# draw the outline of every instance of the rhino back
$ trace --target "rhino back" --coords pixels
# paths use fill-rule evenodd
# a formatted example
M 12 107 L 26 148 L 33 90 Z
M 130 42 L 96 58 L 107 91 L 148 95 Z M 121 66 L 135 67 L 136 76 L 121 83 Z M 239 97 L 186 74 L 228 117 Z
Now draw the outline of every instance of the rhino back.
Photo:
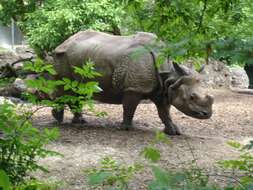
M 57 72 L 62 76 L 67 76 L 77 80 L 82 80 L 79 76 L 73 73 L 72 66 L 82 66 L 89 58 L 95 65 L 96 71 L 102 74 L 102 77 L 96 78 L 104 92 L 102 93 L 109 93 L 111 97 L 113 94 L 118 95 L 130 90 L 145 94 L 151 93 L 157 85 L 154 63 L 151 54 L 142 46 L 153 42 L 157 37 L 148 33 L 137 33 L 136 35 L 128 36 L 115 36 L 99 32 L 88 31 L 78 33 L 67 40 L 55 50 L 55 56 L 56 60 L 55 63 Z M 135 52 L 140 52 L 139 55 Z

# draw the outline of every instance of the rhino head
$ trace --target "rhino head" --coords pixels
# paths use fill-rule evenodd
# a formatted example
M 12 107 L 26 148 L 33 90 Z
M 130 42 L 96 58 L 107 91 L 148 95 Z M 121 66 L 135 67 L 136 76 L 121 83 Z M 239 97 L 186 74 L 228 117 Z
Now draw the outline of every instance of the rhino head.
M 174 79 L 167 79 L 165 82 L 166 89 L 168 94 L 168 101 L 179 110 L 185 114 L 192 117 L 200 119 L 207 119 L 211 117 L 212 115 L 212 111 L 213 97 L 207 94 L 203 88 L 201 86 L 201 81 L 199 77 L 195 74 L 195 75 L 181 67 L 175 63 L 173 63 L 173 65 L 174 69 L 178 76 L 176 80 Z

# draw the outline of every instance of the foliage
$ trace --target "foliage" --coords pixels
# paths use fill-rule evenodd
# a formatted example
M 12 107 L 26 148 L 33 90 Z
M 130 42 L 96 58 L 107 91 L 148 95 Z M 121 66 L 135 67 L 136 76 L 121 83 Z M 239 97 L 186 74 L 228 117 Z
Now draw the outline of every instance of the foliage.
M 2 190 L 9 190 L 10 188 L 10 183 L 9 178 L 5 171 L 4 170 L 0 170 L 0 188 L 2 188 Z
M 23 0 L 2 0 L 0 3 L 2 10 L 0 8 L 0 20 L 7 20 L 11 17 L 18 21 L 19 25 L 26 34 L 30 45 L 35 49 L 38 54 L 43 55 L 44 51 L 48 52 L 52 50 L 70 36 L 75 33 L 82 30 L 91 29 L 110 32 L 117 34 L 120 33 L 119 27 L 120 21 L 120 17 L 122 14 L 122 10 L 118 3 L 112 0 L 46 0 L 42 1 L 36 0 L 27 1 Z
M 252 50 L 253 48 L 253 39 L 251 38 L 246 39 L 230 38 L 226 38 L 228 39 L 223 39 L 219 40 L 214 44 L 215 50 L 214 54 L 213 52 L 213 57 L 217 59 L 219 59 L 231 65 L 231 64 L 235 64 L 242 65 L 249 64 L 247 65 L 253 64 Z
M 252 153 L 253 141 L 250 141 L 249 144 L 245 145 L 243 145 L 239 143 L 234 141 L 231 141 L 227 143 L 234 148 L 240 152 L 240 155 L 238 159 L 230 160 L 224 160 L 219 162 L 219 165 L 226 169 L 229 169 L 233 171 L 233 173 L 238 173 L 242 175 L 243 176 L 239 177 L 241 185 L 242 185 L 247 189 L 253 188 L 253 155 Z
M 27 86 L 35 90 L 37 92 L 34 94 L 30 94 L 27 96 L 31 102 L 48 106 L 53 107 L 58 109 L 62 109 L 66 105 L 71 105 L 71 110 L 80 113 L 82 110 L 83 106 L 88 106 L 89 110 L 93 110 L 93 102 L 92 98 L 94 93 L 98 93 L 102 90 L 95 81 L 84 82 L 84 79 L 92 79 L 97 76 L 101 75 L 95 71 L 94 65 L 91 61 L 87 61 L 82 67 L 73 67 L 73 72 L 81 77 L 80 81 L 72 80 L 65 77 L 58 80 L 54 80 L 54 76 L 56 72 L 51 64 L 48 64 L 39 59 L 37 59 L 34 63 L 30 63 L 26 64 L 25 69 L 33 71 L 41 75 L 36 79 L 30 80 L 26 80 Z M 56 96 L 55 94 L 59 88 L 63 88 L 65 94 L 60 96 Z M 104 115 L 104 113 L 97 113 L 100 115 Z
M 200 189 L 203 190 L 207 189 L 214 190 L 217 188 L 215 186 L 209 185 L 209 179 L 207 175 L 196 165 L 195 161 L 189 164 L 180 171 L 166 170 L 157 165 L 157 163 L 161 157 L 161 153 L 158 148 L 154 147 L 157 143 L 157 146 L 160 142 L 165 143 L 171 146 L 171 142 L 167 139 L 169 138 L 163 133 L 157 131 L 155 138 L 151 143 L 153 147 L 151 150 L 145 146 L 143 153 L 144 157 L 150 161 L 151 161 L 151 165 L 148 167 L 151 167 L 153 175 L 153 179 L 148 185 L 148 190 L 165 190 L 169 189 L 178 190 L 184 189 L 191 190 L 196 190 Z
M 0 171 L 0 189 L 5 190 L 54 190 L 58 189 L 58 185 L 57 184 L 53 184 L 44 182 L 36 181 L 38 180 L 33 180 L 27 181 L 22 184 L 16 186 L 12 186 L 10 183 L 9 177 L 7 175 L 5 171 L 1 170 Z
M 159 161 L 161 157 L 161 153 L 160 153 L 159 149 L 158 149 L 154 146 L 160 142 L 165 143 L 170 145 L 170 142 L 166 135 L 164 133 L 156 132 L 155 138 L 154 139 L 149 145 L 145 147 L 141 153 L 144 157 L 145 158 L 151 161 L 151 162 L 155 162 Z
M 33 113 L 29 112 L 26 112 L 18 114 L 16 110 L 22 110 L 21 108 L 9 103 L 5 103 L 0 106 L 0 159 L 0 169 L 4 171 L 8 176 L 12 184 L 18 184 L 24 181 L 28 176 L 28 172 L 37 170 L 48 171 L 42 166 L 38 165 L 37 160 L 39 158 L 43 158 L 49 156 L 56 155 L 60 155 L 55 152 L 50 151 L 42 147 L 52 141 L 56 139 L 58 135 L 58 131 L 55 129 L 48 129 L 46 128 L 42 131 L 36 128 L 34 128 L 29 120 Z
M 149 184 L 148 189 L 151 190 L 165 190 L 170 189 L 177 190 L 181 190 L 185 189 L 190 190 L 218 190 L 219 188 L 213 185 L 208 184 L 208 180 L 209 181 L 207 176 L 203 174 L 203 171 L 199 169 L 195 169 L 191 168 L 192 169 L 184 170 L 179 172 L 167 171 L 159 167 L 153 165 L 152 169 L 154 177 L 154 180 Z
M 128 189 L 128 185 L 133 176 L 143 168 L 140 164 L 135 164 L 130 166 L 122 165 L 118 164 L 116 161 L 109 157 L 105 157 L 101 162 L 101 166 L 99 169 L 95 168 L 86 171 L 88 177 L 88 181 L 91 186 L 100 186 L 104 189 L 126 190 Z
M 197 166 L 196 159 L 192 162 L 185 165 L 180 164 L 180 169 L 183 165 L 183 168 L 179 170 L 174 170 L 162 168 L 158 164 L 162 154 L 156 146 L 160 143 L 165 143 L 171 146 L 171 142 L 167 139 L 169 138 L 163 133 L 157 132 L 155 138 L 151 142 L 141 153 L 146 159 L 150 161 L 148 165 L 144 164 L 140 165 L 144 170 L 148 168 L 152 169 L 153 178 L 148 184 L 147 189 L 150 190 L 220 190 L 252 190 L 252 181 L 253 183 L 252 174 L 253 174 L 252 169 L 252 155 L 248 152 L 252 150 L 253 145 L 253 141 L 250 141 L 250 143 L 244 146 L 239 143 L 235 142 L 229 142 L 229 145 L 241 151 L 242 154 L 238 160 L 230 160 L 220 161 L 219 163 L 223 168 L 239 170 L 243 172 L 243 176 L 239 178 L 238 182 L 236 179 L 233 181 L 240 183 L 230 184 L 220 186 L 216 184 L 210 182 L 209 177 L 211 176 L 205 171 Z M 119 167 L 117 167 L 116 161 L 109 158 L 105 158 L 102 162 L 102 165 L 99 169 L 95 168 L 89 170 L 88 176 L 89 184 L 93 186 L 94 185 L 102 185 L 103 189 L 112 189 L 113 185 L 117 182 L 122 174 L 120 168 L 124 168 L 124 175 L 127 176 L 132 176 L 133 173 L 139 172 L 139 170 L 131 170 L 125 169 L 127 166 L 122 165 Z M 128 189 L 129 180 L 125 180 L 123 188 L 115 188 L 118 189 Z M 216 177 L 221 177 L 218 173 Z M 227 178 L 231 179 L 231 176 L 227 176 Z M 226 177 L 224 174 L 222 177 Z
M 252 27 L 253 7 L 251 0 L 216 0 L 212 1 L 204 0 L 172 0 L 174 1 L 125 0 L 116 1 L 110 0 L 54 0 L 0 0 L 0 19 L 3 23 L 7 23 L 11 17 L 18 22 L 22 29 L 26 33 L 29 42 L 36 50 L 40 55 L 44 55 L 44 51 L 48 52 L 52 50 L 71 35 L 81 30 L 92 29 L 109 32 L 116 34 L 125 33 L 129 34 L 138 31 L 152 32 L 158 35 L 167 45 L 165 54 L 178 61 L 192 57 L 208 57 L 210 56 L 227 61 L 229 63 L 237 63 L 252 64 L 252 37 L 253 31 Z
M 140 0 L 136 1 L 122 0 L 123 4 L 125 5 L 128 18 L 123 21 L 128 28 L 127 32 L 135 31 L 138 30 L 156 33 L 167 44 L 166 53 L 168 55 L 173 59 L 180 60 L 187 59 L 190 57 L 207 57 L 212 56 L 216 58 L 222 58 L 225 53 L 234 62 L 240 62 L 242 59 L 244 63 L 251 64 L 252 62 L 252 56 L 248 56 L 248 50 L 250 50 L 252 42 L 252 24 L 253 8 L 251 0 L 217 0 L 213 1 L 201 0 L 190 0 L 156 1 Z
M 15 78 L 0 78 L 0 88 L 4 88 L 8 86 L 9 85 L 14 82 Z
M 34 12 L 41 4 L 43 0 L 28 0 L 30 1 L 22 0 L 1 0 L 0 3 L 0 19 L 3 24 L 10 24 L 12 18 L 16 21 L 25 21 L 25 14 L 28 13 Z

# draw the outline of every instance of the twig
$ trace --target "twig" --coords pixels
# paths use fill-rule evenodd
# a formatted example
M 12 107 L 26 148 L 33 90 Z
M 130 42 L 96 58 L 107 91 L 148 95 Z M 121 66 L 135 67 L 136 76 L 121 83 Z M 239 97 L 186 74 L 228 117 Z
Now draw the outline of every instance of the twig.
M 35 58 L 33 55 L 32 57 L 21 59 L 18 60 L 12 63 L 11 64 L 12 67 L 16 64 L 20 62 L 29 61 L 30 61 Z
M 202 26 L 204 18 L 204 15 L 207 8 L 207 0 L 204 0 L 204 4 L 200 18 L 199 25 L 197 31 L 198 32 L 199 32 Z
M 35 110 L 29 114 L 29 116 L 27 116 L 23 122 L 22 122 L 20 126 L 22 127 L 25 123 L 26 121 L 30 120 L 35 113 L 40 110 L 49 106 L 41 106 L 37 108 Z
M 240 180 L 235 177 L 231 176 L 224 175 L 220 174 L 205 174 L 206 176 L 211 177 L 220 177 L 234 180 L 237 184 L 239 184 L 242 188 L 246 190 L 245 186 L 240 182 Z

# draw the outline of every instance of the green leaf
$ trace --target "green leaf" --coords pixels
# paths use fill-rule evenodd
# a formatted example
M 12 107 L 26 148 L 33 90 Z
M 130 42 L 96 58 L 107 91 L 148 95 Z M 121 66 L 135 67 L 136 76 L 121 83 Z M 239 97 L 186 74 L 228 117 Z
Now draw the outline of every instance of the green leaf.
M 148 159 L 153 162 L 156 162 L 160 160 L 161 154 L 160 156 L 160 151 L 157 149 L 153 147 L 145 147 L 142 153 L 146 159 Z
M 234 148 L 239 149 L 243 146 L 238 142 L 234 141 L 228 141 L 227 144 Z
M 167 171 L 163 170 L 160 168 L 156 166 L 152 166 L 152 171 L 155 178 L 148 186 L 148 189 L 151 190 L 170 190 L 170 189 L 172 190 L 169 185 L 171 180 L 170 181 L 170 176 L 169 176 Z
M 100 172 L 98 173 L 93 174 L 89 175 L 88 176 L 88 182 L 90 185 L 94 185 L 101 184 L 111 176 L 112 176 L 112 173 L 108 172 Z
M 9 190 L 10 188 L 10 183 L 9 178 L 5 172 L 6 171 L 0 170 L 0 186 L 2 189 L 3 190 Z
M 168 144 L 171 144 L 171 142 L 168 138 L 168 136 L 164 133 L 158 131 L 156 132 L 155 141 L 156 143 L 161 142 Z

